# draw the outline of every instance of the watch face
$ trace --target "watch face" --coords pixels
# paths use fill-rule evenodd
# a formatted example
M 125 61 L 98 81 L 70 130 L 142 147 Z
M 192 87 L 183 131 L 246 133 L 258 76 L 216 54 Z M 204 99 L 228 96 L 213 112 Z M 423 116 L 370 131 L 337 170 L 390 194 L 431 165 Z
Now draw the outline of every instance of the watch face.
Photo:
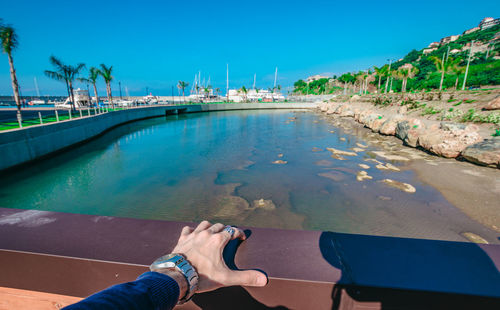
M 161 257 L 154 261 L 150 268 L 153 270 L 157 270 L 167 268 L 174 268 L 176 264 L 177 259 L 173 259 L 178 256 L 174 254 L 169 254 Z

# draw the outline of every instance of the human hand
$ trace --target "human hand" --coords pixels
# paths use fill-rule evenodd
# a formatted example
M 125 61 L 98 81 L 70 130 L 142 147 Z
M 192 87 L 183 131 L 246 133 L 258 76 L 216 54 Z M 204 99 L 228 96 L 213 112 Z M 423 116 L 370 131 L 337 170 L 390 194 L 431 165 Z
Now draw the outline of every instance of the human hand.
M 240 229 L 233 227 L 234 231 L 233 235 L 224 230 L 225 225 L 218 223 L 213 225 L 207 221 L 203 221 L 194 229 L 188 226 L 184 227 L 179 238 L 178 243 L 172 252 L 175 253 L 183 254 L 199 274 L 198 292 L 204 292 L 213 290 L 221 287 L 238 285 L 247 286 L 265 286 L 267 283 L 267 278 L 265 274 L 254 270 L 248 270 L 238 271 L 229 269 L 223 259 L 223 250 L 229 241 L 238 238 L 242 240 L 246 239 L 244 232 Z

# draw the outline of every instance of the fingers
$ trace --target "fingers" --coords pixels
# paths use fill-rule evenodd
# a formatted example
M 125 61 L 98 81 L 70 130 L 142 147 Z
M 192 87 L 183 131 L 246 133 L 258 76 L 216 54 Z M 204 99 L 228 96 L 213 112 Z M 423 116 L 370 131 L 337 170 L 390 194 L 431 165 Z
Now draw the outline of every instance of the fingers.
M 183 227 L 183 228 L 181 232 L 181 236 L 185 236 L 190 234 L 190 233 L 194 231 L 194 228 L 187 226 Z
M 217 223 L 213 225 L 207 230 L 209 230 L 213 233 L 218 233 L 222 231 L 224 229 L 225 225 L 220 223 Z
M 199 232 L 207 229 L 211 226 L 213 225 L 210 222 L 206 221 L 202 221 L 196 228 L 194 231 L 195 232 Z
M 245 270 L 241 271 L 229 270 L 227 276 L 225 285 L 230 286 L 236 285 L 261 287 L 266 285 L 268 281 L 267 277 L 264 273 L 254 270 Z

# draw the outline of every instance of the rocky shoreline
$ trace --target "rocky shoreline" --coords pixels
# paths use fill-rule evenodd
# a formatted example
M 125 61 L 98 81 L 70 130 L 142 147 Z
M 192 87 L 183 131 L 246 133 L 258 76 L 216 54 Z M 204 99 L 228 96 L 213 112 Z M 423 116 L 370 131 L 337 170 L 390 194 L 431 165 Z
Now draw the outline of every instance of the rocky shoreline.
M 423 150 L 432 154 L 447 158 L 454 158 L 480 165 L 500 169 L 500 137 L 483 137 L 479 132 L 479 127 L 474 124 L 468 124 L 448 122 L 429 122 L 423 119 L 407 115 L 401 110 L 396 113 L 375 108 L 370 103 L 356 102 L 346 102 L 342 103 L 330 102 L 319 103 L 319 109 L 328 115 L 337 115 L 341 117 L 350 117 L 359 123 L 377 133 L 394 136 L 402 140 L 405 145 Z

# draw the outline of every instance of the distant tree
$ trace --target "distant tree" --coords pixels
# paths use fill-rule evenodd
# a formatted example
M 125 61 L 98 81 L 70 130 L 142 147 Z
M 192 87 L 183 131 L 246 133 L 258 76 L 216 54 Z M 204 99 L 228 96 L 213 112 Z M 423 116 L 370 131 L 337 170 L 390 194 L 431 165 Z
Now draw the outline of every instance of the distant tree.
M 406 64 L 398 68 L 397 73 L 398 79 L 399 77 L 402 81 L 402 92 L 406 92 L 406 88 L 408 79 L 411 79 L 415 77 L 415 76 L 418 72 L 418 68 L 417 68 L 410 64 Z
M 112 99 L 111 81 L 113 80 L 112 72 L 113 66 L 111 66 L 107 67 L 106 65 L 102 64 L 100 66 L 99 73 L 103 78 L 106 84 L 106 90 L 108 99 L 108 103 L 112 104 L 111 105 L 114 110 L 114 105 Z
M 429 57 L 432 59 L 436 67 L 437 71 L 441 73 L 441 77 L 439 89 L 440 93 L 442 90 L 442 88 L 445 75 L 447 73 L 450 71 L 450 67 L 451 63 L 450 61 L 445 61 L 444 58 L 445 57 L 441 58 L 434 56 Z
M 215 92 L 218 97 L 221 91 L 221 89 L 219 88 L 215 88 Z M 258 93 L 258 88 L 257 91 Z
M 180 81 L 179 79 L 177 86 L 177 88 L 181 90 L 182 92 L 183 97 L 183 101 L 185 101 L 185 90 L 189 85 L 189 83 L 184 81 Z
M 243 86 L 240 88 L 240 92 L 244 94 L 243 95 L 244 101 L 246 101 L 247 95 L 248 90 L 247 89 L 245 86 Z
M 75 110 L 75 105 L 73 87 L 73 83 L 80 73 L 85 67 L 84 63 L 80 63 L 75 66 L 65 64 L 59 59 L 54 56 L 50 56 L 49 60 L 55 69 L 55 71 L 45 70 L 45 75 L 55 80 L 65 82 L 71 103 L 72 109 Z
M 7 54 L 10 69 L 10 73 L 14 98 L 17 108 L 16 117 L 21 128 L 22 126 L 21 102 L 19 94 L 19 86 L 14 65 L 12 53 L 18 46 L 18 38 L 15 30 L 12 26 L 8 25 L 4 25 L 0 18 L 0 37 L 2 48 L 3 53 Z
M 377 88 L 380 93 L 381 85 L 381 78 L 386 76 L 386 72 L 388 71 L 388 65 L 385 65 L 381 67 L 374 67 L 374 72 L 375 70 L 376 75 L 378 78 L 378 86 Z
M 92 84 L 93 85 L 94 93 L 96 100 L 96 105 L 100 104 L 99 103 L 99 99 L 96 85 L 98 77 L 99 77 L 99 69 L 95 68 L 96 67 L 91 67 L 89 70 L 89 74 L 87 78 L 78 78 L 79 81 Z
M 458 58 L 453 60 L 454 59 L 449 58 L 450 64 L 450 70 L 454 73 L 456 77 L 455 84 L 455 90 L 458 89 L 458 84 L 460 75 L 464 74 L 465 70 L 465 67 L 461 66 L 459 66 L 459 64 L 461 61 L 462 60 Z

